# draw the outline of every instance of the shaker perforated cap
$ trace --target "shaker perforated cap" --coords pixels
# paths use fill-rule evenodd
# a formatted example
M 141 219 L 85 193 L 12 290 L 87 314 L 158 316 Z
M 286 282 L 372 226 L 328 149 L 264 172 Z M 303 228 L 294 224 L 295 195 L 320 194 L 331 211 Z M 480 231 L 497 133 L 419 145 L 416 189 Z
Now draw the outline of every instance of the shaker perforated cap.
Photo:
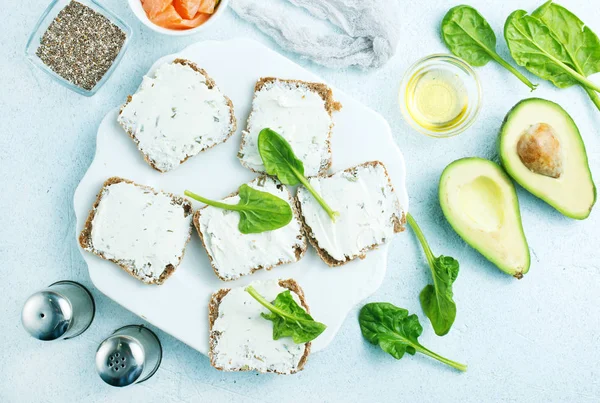
M 68 331 L 73 315 L 73 310 L 71 304 L 65 297 L 55 292 L 47 290 L 43 290 L 35 293 L 28 298 L 23 308 L 21 317 L 24 328 L 34 337 L 40 340 L 53 340 L 61 338 Z
M 81 334 L 90 326 L 95 314 L 95 304 L 92 296 L 84 286 L 75 282 L 66 280 L 54 283 L 42 290 L 37 292 L 29 297 L 23 306 L 21 318 L 23 326 L 32 336 L 40 340 L 68 339 Z
M 159 339 L 151 330 L 141 325 L 128 325 L 117 330 L 99 345 L 96 355 L 96 369 L 102 380 L 111 386 L 122 387 L 145 381 L 154 375 L 160 365 L 162 357 L 162 349 Z
M 111 385 L 120 387 L 129 385 L 135 383 L 143 372 L 145 358 L 144 349 L 138 341 L 128 336 L 115 336 L 107 338 L 99 347 L 96 356 L 96 368 L 102 380 Z

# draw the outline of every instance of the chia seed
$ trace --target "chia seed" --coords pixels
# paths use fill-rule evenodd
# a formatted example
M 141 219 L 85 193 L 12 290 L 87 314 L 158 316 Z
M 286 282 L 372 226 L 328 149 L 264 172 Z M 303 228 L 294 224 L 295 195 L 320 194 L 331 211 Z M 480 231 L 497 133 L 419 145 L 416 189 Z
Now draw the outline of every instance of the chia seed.
M 106 17 L 90 8 L 76 1 L 71 1 L 66 7 L 59 12 L 44 34 L 36 51 L 36 55 L 52 70 L 66 80 L 86 90 L 91 90 L 102 78 L 111 66 L 118 55 L 126 39 L 126 34 Z

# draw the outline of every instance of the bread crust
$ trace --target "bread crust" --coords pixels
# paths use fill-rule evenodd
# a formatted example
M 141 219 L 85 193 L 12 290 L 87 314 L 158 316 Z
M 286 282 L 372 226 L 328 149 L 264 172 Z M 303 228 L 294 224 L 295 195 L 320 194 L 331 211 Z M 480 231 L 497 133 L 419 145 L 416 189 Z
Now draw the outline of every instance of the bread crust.
M 325 107 L 331 118 L 334 112 L 341 110 L 342 104 L 334 100 L 332 90 L 326 84 L 299 80 L 287 79 L 282 79 L 274 77 L 261 77 L 255 85 L 253 103 L 256 95 L 266 84 L 272 83 L 277 81 L 298 86 L 303 86 L 316 93 L 322 98 L 325 103 Z M 334 124 L 332 122 L 330 126 L 326 143 L 329 156 L 328 160 L 321 164 L 318 175 L 320 176 L 326 174 L 332 163 L 331 137 Z M 246 134 L 248 131 L 248 127 L 242 133 L 242 137 L 239 150 L 238 158 L 245 146 L 246 142 Z M 262 171 L 258 171 L 249 166 L 240 157 L 239 159 L 242 165 L 246 168 L 256 173 L 263 173 Z M 253 108 L 248 118 L 249 123 L 254 111 Z
M 213 355 L 213 349 L 217 342 L 217 338 L 221 333 L 212 330 L 215 322 L 217 320 L 219 313 L 219 306 L 222 300 L 231 289 L 226 287 L 225 289 L 221 289 L 212 294 L 208 307 L 209 329 L 209 357 L 211 365 L 217 370 L 224 371 L 223 367 L 218 367 L 215 362 L 215 358 Z M 304 309 L 310 314 L 310 310 L 305 298 L 304 293 L 302 289 L 294 279 L 287 279 L 278 281 L 279 286 L 286 288 L 297 294 Z M 293 374 L 303 370 L 311 350 L 311 342 L 305 343 L 305 350 L 299 362 L 296 370 L 289 372 Z M 231 370 L 233 372 L 250 371 L 254 371 L 254 369 L 240 369 Z M 267 370 L 267 372 L 282 374 L 281 372 Z
M 315 238 L 311 228 L 306 222 L 305 218 L 302 212 L 302 207 L 297 196 L 296 198 L 297 208 L 300 213 L 303 226 L 304 232 L 310 243 L 314 248 L 321 259 L 330 267 L 335 267 L 343 265 L 357 258 L 364 259 L 366 256 L 366 252 L 377 248 L 380 245 L 374 244 L 369 246 L 360 254 L 351 257 L 347 257 L 343 260 L 338 260 L 334 258 L 324 249 L 320 247 L 317 239 Z M 380 166 L 384 169 L 385 175 L 393 192 L 395 191 L 389 175 L 385 166 L 382 162 L 376 160 L 367 162 L 361 164 L 344 170 L 343 172 L 353 172 L 359 168 L 371 166 Z M 395 214 L 391 217 L 394 225 L 394 233 L 402 232 L 405 230 L 406 218 L 404 210 L 401 217 L 399 217 Z M 325 177 L 330 177 L 336 174 L 336 172 Z
M 216 88 L 216 83 L 208 74 L 204 69 L 198 67 L 195 63 L 185 59 L 177 58 L 171 63 L 176 64 L 180 64 L 191 68 L 205 77 L 208 89 Z M 237 130 L 237 121 L 235 117 L 233 104 L 230 98 L 223 94 L 223 95 L 230 110 L 230 119 L 231 129 L 229 133 L 222 142 L 214 144 L 201 151 L 202 152 L 209 150 L 215 146 L 226 142 Z M 126 128 L 124 125 L 120 124 L 124 130 L 135 143 L 138 149 L 147 163 L 154 169 L 162 173 L 168 172 L 170 171 L 163 171 L 157 167 L 147 154 L 142 151 L 139 146 L 139 141 L 134 132 Z M 123 110 L 131 101 L 133 95 L 129 95 L 126 101 L 120 109 L 119 114 L 120 116 L 122 114 Z M 179 165 L 180 165 L 195 155 L 187 155 L 184 159 L 180 161 Z
M 139 276 L 134 274 L 131 267 L 118 260 L 105 257 L 105 255 L 94 248 L 91 237 L 93 222 L 97 208 L 101 201 L 105 188 L 111 185 L 123 182 L 148 190 L 154 193 L 164 193 L 171 197 L 174 203 L 180 205 L 184 208 L 185 217 L 188 217 L 193 211 L 191 202 L 184 198 L 166 192 L 158 191 L 151 187 L 138 184 L 132 181 L 118 177 L 109 177 L 103 184 L 90 211 L 86 221 L 78 239 L 80 245 L 83 249 L 92 253 L 103 259 L 108 260 L 116 264 L 133 277 L 147 284 L 153 284 L 160 285 L 173 274 L 181 262 L 184 256 L 186 247 L 191 237 L 192 229 L 192 225 L 190 225 L 189 233 L 185 243 L 179 260 L 176 266 L 170 264 L 165 267 L 158 279 L 151 281 L 147 281 L 147 278 Z
M 193 223 L 201 241 L 203 246 L 206 251 L 212 268 L 216 276 L 223 281 L 234 281 L 241 277 L 250 275 L 259 270 L 270 270 L 280 265 L 292 263 L 299 261 L 305 254 L 308 247 L 308 243 L 301 227 L 302 245 L 300 248 L 296 247 L 295 250 L 296 261 L 280 261 L 278 264 L 267 266 L 260 265 L 250 270 L 250 273 L 242 275 L 236 278 L 226 278 L 219 275 L 218 270 L 211 255 L 208 251 L 208 248 L 201 230 L 200 222 L 200 218 L 203 210 L 209 206 L 205 206 L 195 211 L 193 218 Z M 296 198 L 290 195 L 289 202 L 295 219 L 299 220 L 302 225 L 301 215 L 298 209 Z M 234 197 L 238 195 L 239 191 L 235 191 L 224 198 Z M 269 178 L 265 175 L 261 175 L 256 179 Z

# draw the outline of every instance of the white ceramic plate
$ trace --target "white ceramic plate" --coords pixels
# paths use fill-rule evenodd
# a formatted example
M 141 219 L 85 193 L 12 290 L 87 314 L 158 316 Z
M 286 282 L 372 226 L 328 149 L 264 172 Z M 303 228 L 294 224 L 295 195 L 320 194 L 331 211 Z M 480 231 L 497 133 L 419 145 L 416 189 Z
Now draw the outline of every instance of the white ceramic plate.
M 330 343 L 351 308 L 376 291 L 385 276 L 388 245 L 370 252 L 365 260 L 357 260 L 338 268 L 330 268 L 321 261 L 311 247 L 299 263 L 280 266 L 270 271 L 260 271 L 232 282 L 223 282 L 215 276 L 195 229 L 181 264 L 173 275 L 161 286 L 146 285 L 130 276 L 116 265 L 81 249 L 93 283 L 101 292 L 131 311 L 204 354 L 208 352 L 208 319 L 207 307 L 210 295 L 219 288 L 245 285 L 254 280 L 293 278 L 303 287 L 314 318 L 328 325 L 327 330 L 313 344 L 313 352 L 322 349 Z M 238 132 L 226 142 L 194 157 L 173 171 L 163 174 L 152 169 L 144 160 L 133 142 L 116 122 L 118 108 L 107 114 L 98 130 L 96 156 L 77 189 L 74 198 L 78 234 L 82 229 L 89 211 L 103 182 L 110 176 L 118 176 L 180 195 L 186 188 L 215 200 L 224 197 L 256 176 L 241 166 L 236 156 L 240 141 L 240 132 L 250 111 L 254 85 L 258 78 L 268 76 L 322 82 L 318 77 L 257 42 L 241 39 L 223 42 L 206 41 L 190 46 L 179 53 L 161 58 L 150 68 L 150 75 L 159 64 L 181 57 L 195 62 L 212 76 L 222 91 L 232 99 L 238 121 Z M 393 140 L 389 126 L 381 116 L 333 87 L 334 98 L 343 104 L 342 110 L 334 115 L 335 124 L 332 141 L 333 161 L 332 172 L 371 160 L 380 160 L 386 165 L 403 208 L 408 211 L 408 198 L 405 186 L 405 168 L 403 156 Z

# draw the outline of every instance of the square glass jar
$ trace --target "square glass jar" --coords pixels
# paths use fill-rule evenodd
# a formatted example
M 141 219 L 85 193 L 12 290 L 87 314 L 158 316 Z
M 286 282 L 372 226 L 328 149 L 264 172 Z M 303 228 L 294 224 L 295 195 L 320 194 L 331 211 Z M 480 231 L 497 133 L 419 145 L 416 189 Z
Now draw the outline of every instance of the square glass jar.
M 126 50 L 132 35 L 132 30 L 127 24 L 112 12 L 96 1 L 92 0 L 53 0 L 42 14 L 29 37 L 25 50 L 25 55 L 31 63 L 50 76 L 53 80 L 66 87 L 80 94 L 87 96 L 91 96 L 95 94 L 102 85 L 106 82 L 121 60 Z M 91 90 L 85 89 L 67 80 L 55 72 L 40 59 L 36 52 L 47 29 L 56 17 L 71 1 L 76 1 L 102 15 L 125 33 L 125 40 L 117 56 L 113 61 L 111 66 L 94 86 Z

